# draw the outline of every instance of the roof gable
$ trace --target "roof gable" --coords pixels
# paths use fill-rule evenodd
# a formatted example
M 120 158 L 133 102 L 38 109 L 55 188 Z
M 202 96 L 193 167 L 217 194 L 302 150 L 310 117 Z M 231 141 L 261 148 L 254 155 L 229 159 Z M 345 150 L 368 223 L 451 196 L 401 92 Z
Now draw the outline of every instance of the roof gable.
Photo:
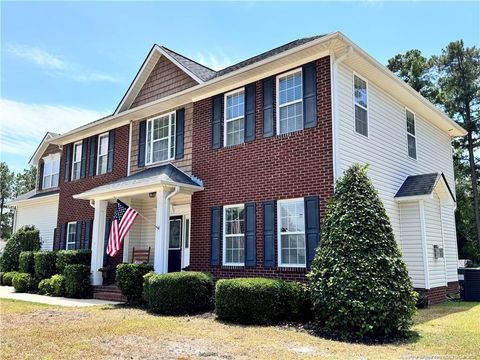
M 60 134 L 55 133 L 51 132 L 47 132 L 39 144 L 37 148 L 29 161 L 29 164 L 33 166 L 37 166 L 39 160 L 47 149 L 50 144 L 50 141 L 55 138 L 59 136 Z
M 431 196 L 435 189 L 439 191 L 443 198 L 448 198 L 454 202 L 455 202 L 455 197 L 451 190 L 444 174 L 442 173 L 428 173 L 430 174 L 413 175 L 407 177 L 395 196 L 396 199 L 402 201 L 406 201 L 410 199 L 426 196 Z

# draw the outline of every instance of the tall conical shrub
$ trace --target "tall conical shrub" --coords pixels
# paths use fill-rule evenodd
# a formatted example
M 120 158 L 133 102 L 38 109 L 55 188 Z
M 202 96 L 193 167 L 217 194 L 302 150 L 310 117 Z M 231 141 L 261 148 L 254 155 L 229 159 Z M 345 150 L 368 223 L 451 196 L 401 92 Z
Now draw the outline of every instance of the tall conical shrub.
M 354 340 L 386 339 L 406 334 L 412 323 L 412 317 L 415 311 L 415 295 L 406 267 L 395 239 L 389 219 L 377 192 L 367 175 L 366 166 L 354 165 L 337 182 L 334 195 L 328 204 L 325 221 L 322 229 L 321 244 L 317 250 L 309 276 L 315 315 L 319 329 L 323 333 L 336 338 Z

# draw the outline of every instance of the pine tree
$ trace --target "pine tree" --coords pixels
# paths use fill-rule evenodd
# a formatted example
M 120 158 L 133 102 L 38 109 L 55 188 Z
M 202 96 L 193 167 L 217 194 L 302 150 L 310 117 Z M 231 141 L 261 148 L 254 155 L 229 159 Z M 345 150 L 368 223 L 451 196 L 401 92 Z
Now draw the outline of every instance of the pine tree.
M 337 183 L 334 195 L 327 206 L 327 213 L 322 230 L 321 243 L 316 254 L 309 277 L 315 314 L 321 332 L 332 337 L 351 340 L 384 339 L 405 335 L 412 324 L 412 317 L 415 311 L 415 294 L 404 262 L 383 204 L 367 175 L 366 167 L 354 164 Z

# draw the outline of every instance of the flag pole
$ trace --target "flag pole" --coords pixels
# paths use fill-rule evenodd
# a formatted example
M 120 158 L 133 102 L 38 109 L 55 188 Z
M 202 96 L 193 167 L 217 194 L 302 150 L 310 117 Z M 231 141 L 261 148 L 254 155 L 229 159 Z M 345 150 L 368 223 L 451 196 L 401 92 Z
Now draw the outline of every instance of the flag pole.
M 158 226 L 139 212 L 140 211 L 135 210 L 139 216 L 140 216 L 148 223 L 153 226 L 158 230 L 160 230 L 159 226 Z M 115 204 L 118 199 L 119 201 L 119 199 L 115 197 L 114 196 L 115 202 Z

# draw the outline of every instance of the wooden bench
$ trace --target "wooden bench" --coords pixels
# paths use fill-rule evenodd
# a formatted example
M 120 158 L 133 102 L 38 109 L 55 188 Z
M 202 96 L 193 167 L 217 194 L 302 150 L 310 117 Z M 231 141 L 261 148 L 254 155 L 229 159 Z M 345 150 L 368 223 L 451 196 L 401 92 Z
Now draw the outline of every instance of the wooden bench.
M 132 254 L 132 263 L 141 264 L 141 263 L 146 264 L 148 264 L 150 259 L 150 248 L 149 246 L 147 250 L 143 249 L 135 249 L 135 247 L 133 247 Z

